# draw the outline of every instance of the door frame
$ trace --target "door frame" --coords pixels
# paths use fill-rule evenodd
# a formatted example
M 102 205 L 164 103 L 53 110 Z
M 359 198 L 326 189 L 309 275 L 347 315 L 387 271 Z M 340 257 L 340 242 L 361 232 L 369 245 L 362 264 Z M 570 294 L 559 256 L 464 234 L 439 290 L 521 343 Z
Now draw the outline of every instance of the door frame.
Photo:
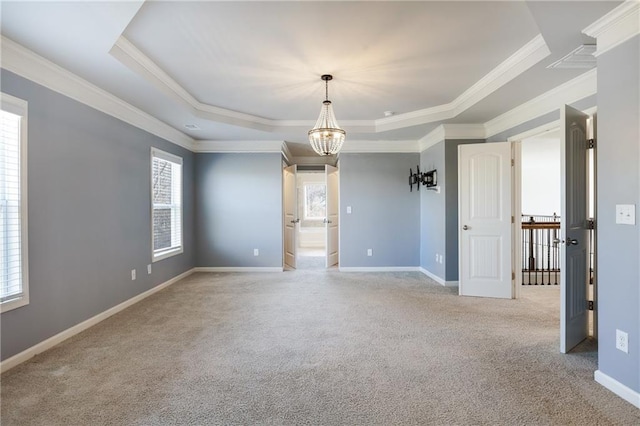
M 520 211 L 516 218 L 512 233 L 519 239 L 517 254 L 517 258 L 514 250 L 514 260 L 513 268 L 516 278 L 516 298 L 520 298 L 520 289 L 522 285 L 521 230 L 522 193 L 521 178 L 517 182 L 513 182 L 514 194 L 514 211 Z M 597 135 L 597 106 L 581 110 L 581 111 L 589 116 L 589 120 L 591 124 L 587 129 L 587 139 L 596 139 L 596 144 L 593 153 L 593 219 L 597 222 L 596 214 L 597 210 Z M 597 271 L 597 232 L 594 232 L 592 241 L 591 242 L 594 255 L 593 264 L 594 268 L 593 281 L 593 288 L 592 286 L 594 307 L 592 319 L 593 333 L 592 337 L 597 339 L 598 322 Z M 554 121 L 520 133 L 507 138 L 507 141 L 521 143 L 525 139 L 532 138 L 543 134 L 560 130 L 560 120 Z M 518 157 L 515 160 L 515 164 L 521 171 L 522 163 L 521 150 Z M 517 197 L 517 205 L 515 200 Z

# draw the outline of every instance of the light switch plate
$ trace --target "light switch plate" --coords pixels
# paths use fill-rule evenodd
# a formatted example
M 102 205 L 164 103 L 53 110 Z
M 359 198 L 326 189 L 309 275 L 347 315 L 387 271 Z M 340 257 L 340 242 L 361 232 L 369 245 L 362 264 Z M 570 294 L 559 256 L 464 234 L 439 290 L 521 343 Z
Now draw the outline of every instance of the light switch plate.
M 635 225 L 636 221 L 635 220 L 635 205 L 631 204 L 627 204 L 623 205 L 619 203 L 616 207 L 616 224 L 620 224 Z
M 352 209 L 351 206 L 347 206 L 346 208 L 346 212 L 347 214 L 351 214 L 352 213 Z

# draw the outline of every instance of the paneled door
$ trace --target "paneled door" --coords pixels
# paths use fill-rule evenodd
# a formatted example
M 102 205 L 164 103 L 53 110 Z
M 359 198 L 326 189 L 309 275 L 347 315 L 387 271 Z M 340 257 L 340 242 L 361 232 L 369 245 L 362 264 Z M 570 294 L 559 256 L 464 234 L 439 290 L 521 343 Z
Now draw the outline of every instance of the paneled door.
M 560 351 L 565 354 L 588 336 L 588 318 L 587 299 L 589 258 L 588 197 L 587 123 L 588 115 L 568 106 L 564 106 L 561 110 L 561 225 L 560 234 L 563 239 L 556 242 L 560 244 L 561 273 L 560 334 Z
M 296 226 L 298 222 L 297 205 L 297 165 L 293 165 L 283 169 L 283 184 L 284 224 L 284 266 L 290 268 L 296 268 Z
M 512 218 L 513 214 L 512 191 L 513 170 L 512 163 L 512 143 L 508 142 L 494 143 L 467 144 L 459 146 L 459 164 L 459 294 L 463 296 L 471 296 L 501 298 L 514 298 L 514 283 L 512 271 Z
M 325 221 L 326 233 L 326 266 L 327 268 L 338 264 L 339 258 L 339 176 L 338 168 L 327 165 L 325 166 L 326 188 L 326 217 Z

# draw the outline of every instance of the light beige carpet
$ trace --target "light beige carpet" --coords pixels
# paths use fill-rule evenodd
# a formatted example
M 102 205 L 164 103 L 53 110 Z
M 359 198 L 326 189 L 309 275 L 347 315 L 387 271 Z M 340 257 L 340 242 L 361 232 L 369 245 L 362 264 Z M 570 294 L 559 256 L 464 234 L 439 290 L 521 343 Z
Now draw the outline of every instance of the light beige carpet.
M 593 341 L 574 354 L 558 354 L 558 288 L 548 287 L 525 287 L 519 300 L 500 300 L 458 297 L 455 289 L 443 288 L 419 273 L 346 273 L 311 270 L 280 273 L 230 274 L 195 274 L 1 376 L 1 419 L 3 425 L 206 425 L 210 424 L 427 425 L 640 425 L 640 411 L 593 381 L 593 372 L 597 367 Z

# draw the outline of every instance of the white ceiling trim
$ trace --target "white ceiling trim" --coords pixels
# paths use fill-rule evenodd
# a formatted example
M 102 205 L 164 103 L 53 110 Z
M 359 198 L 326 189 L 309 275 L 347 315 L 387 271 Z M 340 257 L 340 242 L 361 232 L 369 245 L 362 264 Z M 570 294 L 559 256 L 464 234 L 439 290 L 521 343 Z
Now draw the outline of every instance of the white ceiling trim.
M 542 36 L 538 35 L 450 103 L 412 112 L 374 120 L 341 121 L 343 127 L 353 132 L 379 132 L 398 129 L 453 118 L 483 99 L 549 55 L 550 51 Z M 124 36 L 120 36 L 110 51 L 112 55 L 179 103 L 191 110 L 194 115 L 205 119 L 258 130 L 272 132 L 311 128 L 315 122 L 311 120 L 274 120 L 230 110 L 203 103 L 199 101 L 128 40 Z
M 443 125 L 440 125 L 434 129 L 418 141 L 419 145 L 419 150 L 421 152 L 445 140 L 445 131 Z
M 425 150 L 434 145 L 447 139 L 463 140 L 474 139 L 485 139 L 486 130 L 484 124 L 442 124 L 418 141 L 420 153 Z
M 558 86 L 543 94 L 505 113 L 498 116 L 484 124 L 486 132 L 485 137 L 490 137 L 530 120 L 556 110 L 563 104 L 570 104 L 594 94 L 597 92 L 597 69 L 593 69 L 563 84 Z
M 594 56 L 598 56 L 616 47 L 634 36 L 640 34 L 640 2 L 637 0 L 627 0 L 583 30 L 584 34 L 597 39 L 597 50 Z
M 118 119 L 185 148 L 191 150 L 194 142 L 192 138 L 119 98 L 29 50 L 3 35 L 1 39 L 2 53 L 0 60 L 1 67 L 61 94 Z
M 280 140 L 266 141 L 218 141 L 196 140 L 193 145 L 193 151 L 197 153 L 279 153 L 283 152 L 284 141 Z
M 148 57 L 123 36 L 119 36 L 109 53 L 128 67 L 137 72 L 144 78 L 162 91 L 181 104 L 191 110 L 193 114 L 203 118 L 219 122 L 266 131 L 272 131 L 273 124 L 271 120 L 201 103 Z
M 518 134 L 508 137 L 506 141 L 521 141 L 530 138 L 539 137 L 547 133 L 557 131 L 560 127 L 561 123 L 559 119 L 544 124 L 540 126 L 530 129 Z M 592 107 L 582 111 L 590 116 L 593 116 L 597 110 L 597 107 Z
M 341 153 L 415 153 L 419 152 L 419 145 L 417 141 L 413 140 L 391 141 L 367 140 L 353 140 L 345 142 L 341 150 Z
M 396 115 L 391 117 L 378 119 L 376 123 L 376 131 L 382 131 L 391 130 L 453 118 L 472 106 L 515 78 L 545 58 L 551 53 L 542 36 L 538 35 L 450 103 L 409 113 Z

